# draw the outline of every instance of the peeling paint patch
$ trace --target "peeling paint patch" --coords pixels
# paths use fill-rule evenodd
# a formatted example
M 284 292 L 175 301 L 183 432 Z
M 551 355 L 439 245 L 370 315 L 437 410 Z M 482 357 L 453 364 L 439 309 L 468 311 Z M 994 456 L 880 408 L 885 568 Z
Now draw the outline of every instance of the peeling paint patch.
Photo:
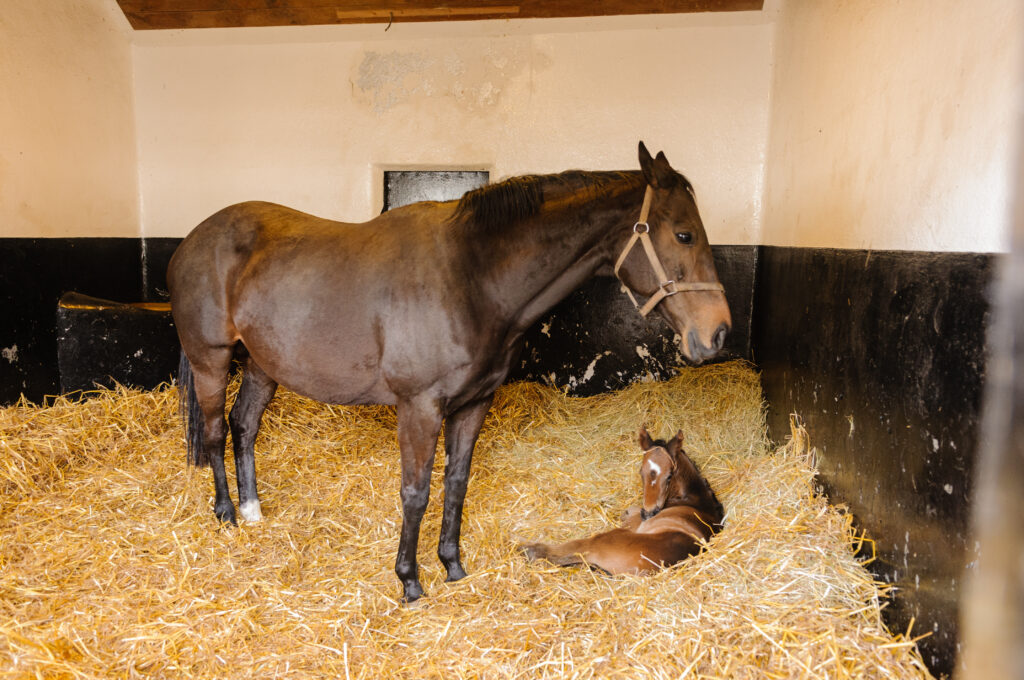
M 18 360 L 18 348 L 17 344 L 12 345 L 12 346 L 4 348 L 0 351 L 0 355 L 5 360 L 14 365 Z
M 579 385 L 587 382 L 593 378 L 595 374 L 595 368 L 598 361 L 602 358 L 611 354 L 610 350 L 597 355 L 588 365 L 584 372 L 583 376 L 578 379 L 572 375 L 568 379 L 569 386 L 574 389 Z
M 453 49 L 448 45 L 443 51 L 426 46 L 422 50 L 405 52 L 391 51 L 382 52 L 366 51 L 352 76 L 353 93 L 357 100 L 369 104 L 377 115 L 403 104 L 413 104 L 425 99 L 454 101 L 461 107 L 471 111 L 496 108 L 516 77 L 527 72 L 527 50 L 520 50 L 518 45 L 503 47 L 487 46 L 481 56 L 479 45 L 467 45 Z

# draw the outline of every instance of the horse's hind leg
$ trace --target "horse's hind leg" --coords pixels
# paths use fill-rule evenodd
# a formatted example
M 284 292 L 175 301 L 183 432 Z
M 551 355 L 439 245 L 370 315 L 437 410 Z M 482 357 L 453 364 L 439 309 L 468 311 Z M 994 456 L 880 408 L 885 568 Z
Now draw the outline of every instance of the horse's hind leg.
M 236 524 L 234 508 L 229 494 L 224 463 L 224 449 L 227 429 L 224 416 L 226 386 L 232 353 L 232 347 L 209 348 L 194 360 L 191 356 L 195 397 L 199 406 L 202 431 L 202 451 L 198 460 L 208 460 L 213 472 L 215 491 L 214 513 L 222 522 Z
M 277 385 L 250 357 L 247 361 L 241 386 L 229 416 L 229 420 L 233 444 L 240 514 L 246 521 L 260 521 L 262 517 L 255 476 L 254 445 L 263 412 L 275 394 Z

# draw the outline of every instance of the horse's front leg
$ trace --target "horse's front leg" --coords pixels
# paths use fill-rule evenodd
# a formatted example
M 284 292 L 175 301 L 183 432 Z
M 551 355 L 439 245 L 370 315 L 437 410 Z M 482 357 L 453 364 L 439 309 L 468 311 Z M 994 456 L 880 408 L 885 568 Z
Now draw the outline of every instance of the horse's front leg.
M 446 568 L 448 581 L 455 581 L 465 577 L 466 573 L 461 563 L 459 548 L 463 507 L 470 473 L 472 454 L 484 419 L 493 401 L 493 395 L 467 405 L 447 417 L 445 428 L 446 467 L 444 481 L 445 490 L 443 515 L 438 550 L 438 556 Z
M 436 447 L 442 419 L 439 405 L 435 400 L 421 396 L 410 400 L 400 400 L 397 407 L 398 435 L 401 457 L 401 497 L 403 508 L 403 521 L 395 571 L 403 586 L 403 600 L 409 604 L 424 595 L 418 576 L 417 547 L 421 521 L 429 498 L 429 488 Z

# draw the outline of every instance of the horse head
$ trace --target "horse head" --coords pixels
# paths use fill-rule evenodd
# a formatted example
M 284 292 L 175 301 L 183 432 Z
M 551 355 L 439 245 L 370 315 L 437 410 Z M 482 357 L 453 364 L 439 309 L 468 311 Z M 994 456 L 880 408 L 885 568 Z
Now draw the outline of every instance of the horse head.
M 655 515 L 663 509 L 670 494 L 673 480 L 675 476 L 675 460 L 664 447 L 654 445 L 645 451 L 640 468 L 640 475 L 643 488 L 643 501 L 641 511 L 641 519 L 645 520 Z
M 681 430 L 669 441 L 652 439 L 643 426 L 639 433 L 639 443 L 645 452 L 640 471 L 644 491 L 641 517 L 646 520 L 659 512 L 667 506 L 688 505 L 704 513 L 715 529 L 723 522 L 724 510 L 710 486 L 683 448 L 683 436 Z
M 687 179 L 671 167 L 663 151 L 654 158 L 640 141 L 639 156 L 642 174 L 647 184 L 644 205 L 629 241 L 620 255 L 614 271 L 629 290 L 648 297 L 648 303 L 639 309 L 644 316 L 655 308 L 681 337 L 682 351 L 687 358 L 698 364 L 716 355 L 722 348 L 731 326 L 731 316 L 723 289 L 718 279 L 711 248 L 696 205 L 693 187 Z M 634 247 L 639 240 L 643 248 Z

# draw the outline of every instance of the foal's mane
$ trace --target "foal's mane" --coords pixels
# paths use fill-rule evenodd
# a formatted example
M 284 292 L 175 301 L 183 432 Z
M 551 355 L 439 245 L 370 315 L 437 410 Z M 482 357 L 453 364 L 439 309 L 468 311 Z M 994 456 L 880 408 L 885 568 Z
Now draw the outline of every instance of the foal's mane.
M 568 195 L 579 194 L 581 200 L 591 200 L 613 192 L 617 188 L 639 188 L 644 181 L 640 171 L 589 171 L 572 170 L 561 173 L 546 175 L 528 175 L 513 177 L 498 183 L 486 185 L 467 193 L 460 199 L 452 219 L 473 222 L 479 228 L 487 230 L 499 229 L 538 214 L 544 202 Z

